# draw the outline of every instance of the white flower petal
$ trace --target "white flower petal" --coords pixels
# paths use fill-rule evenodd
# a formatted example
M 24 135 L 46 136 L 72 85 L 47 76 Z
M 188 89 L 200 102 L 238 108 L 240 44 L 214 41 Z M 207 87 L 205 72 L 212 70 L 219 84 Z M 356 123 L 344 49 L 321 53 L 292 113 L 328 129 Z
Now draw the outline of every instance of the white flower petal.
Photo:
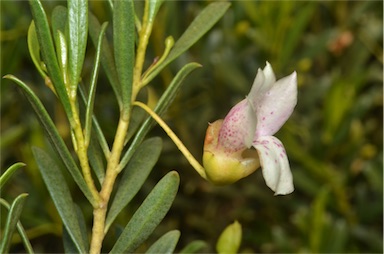
M 268 87 L 264 87 L 266 83 L 265 82 L 265 76 L 263 70 L 262 70 L 259 68 L 256 76 L 250 91 L 248 95 L 248 97 L 253 103 L 253 105 L 255 104 L 254 102 L 258 100 L 263 97 L 262 95 L 270 88 Z
M 271 136 L 263 136 L 254 141 L 253 145 L 258 152 L 263 176 L 268 187 L 274 191 L 276 195 L 285 195 L 293 192 L 294 188 L 292 175 L 289 164 L 287 156 L 283 145 L 280 140 L 275 137 Z
M 263 70 L 259 69 L 258 70 L 257 74 L 249 94 L 248 95 L 249 99 L 252 101 L 254 106 L 256 106 L 256 102 L 262 100 L 262 99 L 266 93 L 270 90 L 276 81 L 275 75 L 270 64 L 267 62 L 265 67 Z
M 266 85 L 270 85 L 276 82 L 276 78 L 272 68 L 270 64 L 268 63 L 270 62 L 266 62 L 266 65 L 264 69 L 263 68 L 263 72 L 265 77 L 265 83 Z
M 242 149 L 251 147 L 255 132 L 256 128 L 256 121 L 257 123 L 256 115 L 252 108 L 248 99 L 244 99 L 232 108 L 225 118 L 219 133 L 218 143 L 223 147 L 232 152 Z
M 257 114 L 258 121 L 255 136 L 257 138 L 261 136 L 269 136 L 275 134 L 287 120 L 290 116 L 292 114 L 293 110 L 297 103 L 297 81 L 296 72 L 293 72 L 292 74 L 279 80 L 275 83 L 271 87 L 268 91 L 264 93 L 262 97 L 258 96 L 252 98 L 253 106 Z

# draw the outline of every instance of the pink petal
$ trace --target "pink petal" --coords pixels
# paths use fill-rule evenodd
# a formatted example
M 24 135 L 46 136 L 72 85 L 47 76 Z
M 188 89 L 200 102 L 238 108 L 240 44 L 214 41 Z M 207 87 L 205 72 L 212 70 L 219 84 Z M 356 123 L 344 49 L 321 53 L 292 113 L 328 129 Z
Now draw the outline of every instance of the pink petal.
M 294 188 L 292 175 L 289 164 L 287 156 L 283 145 L 280 140 L 273 136 L 263 136 L 254 141 L 253 146 L 257 149 L 262 169 L 262 173 L 266 183 L 268 187 L 274 191 L 276 195 L 285 195 L 293 192 Z
M 257 121 L 256 116 L 248 99 L 246 98 L 234 106 L 227 115 L 224 120 L 221 129 L 220 129 L 218 141 L 219 145 L 223 147 L 230 152 L 236 151 L 247 148 L 251 147 L 254 136 L 256 129 L 256 123 Z
M 271 86 L 265 83 L 261 85 L 261 89 L 259 89 L 259 94 L 251 93 L 248 98 L 252 101 L 253 107 L 257 115 L 257 126 L 255 136 L 257 138 L 263 136 L 269 136 L 275 134 L 287 120 L 293 112 L 293 110 L 297 103 L 297 81 L 296 72 L 293 72 L 292 74 L 277 81 Z M 268 86 L 269 90 L 265 90 Z

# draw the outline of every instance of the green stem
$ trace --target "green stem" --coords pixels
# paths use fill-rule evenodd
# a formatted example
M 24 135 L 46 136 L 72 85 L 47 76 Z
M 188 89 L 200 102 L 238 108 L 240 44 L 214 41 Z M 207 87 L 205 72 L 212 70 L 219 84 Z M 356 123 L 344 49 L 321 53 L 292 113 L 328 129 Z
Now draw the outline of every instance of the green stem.
M 207 177 L 204 168 L 195 158 L 189 151 L 182 142 L 166 123 L 150 108 L 145 104 L 137 101 L 132 104 L 140 107 L 146 111 L 163 129 L 172 140 L 188 161 L 198 173 L 199 175 L 205 179 L 207 179 Z
M 145 7 L 142 25 L 142 27 L 139 33 L 139 45 L 137 50 L 137 54 L 135 64 L 133 76 L 132 102 L 135 101 L 137 95 L 141 88 L 142 88 L 141 83 L 141 78 L 143 67 L 146 51 L 149 39 L 152 29 L 153 23 L 149 22 L 148 23 L 149 9 L 149 1 L 147 0 L 145 3 Z
M 87 151 L 88 147 L 86 146 L 82 129 L 77 108 L 75 103 L 76 99 L 70 99 L 71 106 L 73 115 L 73 121 L 71 121 L 71 124 L 75 138 L 75 144 L 76 150 L 80 164 L 83 174 L 85 181 L 91 192 L 96 203 L 91 205 L 95 207 L 98 202 L 99 198 L 99 194 L 92 177 L 89 162 Z
M 92 235 L 90 251 L 91 254 L 96 254 L 100 253 L 104 236 L 105 223 L 109 201 L 114 185 L 117 176 L 119 172 L 117 170 L 124 145 L 125 138 L 128 131 L 130 116 L 130 110 L 127 112 L 122 112 L 120 118 L 115 137 L 114 142 L 108 161 L 105 178 L 100 193 L 100 200 L 97 207 L 94 208 L 94 222 L 92 231 Z M 142 28 L 139 33 L 139 44 L 137 50 L 133 75 L 132 94 L 132 101 L 135 101 L 137 95 L 141 87 L 141 78 L 145 56 L 147 46 L 152 27 L 152 23 L 148 22 L 148 16 L 149 2 L 147 0 L 145 6 Z
M 160 59 L 147 69 L 145 73 L 143 75 L 141 84 L 141 88 L 148 84 L 151 79 L 149 77 L 153 71 L 155 69 L 162 63 L 164 62 L 172 48 L 174 44 L 174 40 L 172 36 L 170 36 L 166 38 L 165 43 L 165 49 L 163 54 Z
M 105 221 L 108 207 L 108 203 L 113 189 L 114 183 L 118 174 L 116 169 L 119 163 L 121 154 L 124 146 L 124 142 L 125 138 L 129 125 L 129 121 L 126 121 L 121 117 L 118 125 L 115 137 L 115 141 L 112 148 L 111 154 L 109 158 L 106 173 L 105 179 L 103 183 L 102 188 L 99 195 L 100 199 L 97 208 L 96 206 L 93 213 L 94 215 L 94 223 L 93 225 L 90 252 L 92 254 L 100 253 L 104 236 Z

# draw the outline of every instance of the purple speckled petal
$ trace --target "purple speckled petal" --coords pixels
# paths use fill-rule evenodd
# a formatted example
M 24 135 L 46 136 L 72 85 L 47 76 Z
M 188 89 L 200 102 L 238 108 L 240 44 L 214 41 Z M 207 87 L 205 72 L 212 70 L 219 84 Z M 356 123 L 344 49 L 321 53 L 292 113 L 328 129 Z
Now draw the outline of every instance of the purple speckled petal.
M 292 74 L 277 81 L 261 96 L 253 94 L 248 97 L 253 103 L 253 107 L 257 114 L 257 126 L 255 135 L 255 139 L 262 136 L 269 136 L 275 134 L 287 120 L 290 117 L 297 102 L 297 81 L 296 72 L 293 72 Z M 263 85 L 263 89 L 268 86 L 267 85 Z
M 292 174 L 290 168 L 287 156 L 283 145 L 280 140 L 275 137 L 271 136 L 263 136 L 254 141 L 253 145 L 258 152 L 263 176 L 268 187 L 274 191 L 276 195 L 285 195 L 290 193 L 294 190 Z
M 220 146 L 231 152 L 251 147 L 255 132 L 256 128 L 256 121 L 257 123 L 256 115 L 252 108 L 248 99 L 246 98 L 233 107 L 227 115 L 224 120 L 221 128 L 219 134 L 218 142 Z

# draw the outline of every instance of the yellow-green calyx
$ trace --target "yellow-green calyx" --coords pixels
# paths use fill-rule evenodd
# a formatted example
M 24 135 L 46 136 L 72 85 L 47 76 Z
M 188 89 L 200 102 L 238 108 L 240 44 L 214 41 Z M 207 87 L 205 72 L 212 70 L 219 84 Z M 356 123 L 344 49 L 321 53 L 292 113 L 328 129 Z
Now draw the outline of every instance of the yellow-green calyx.
M 260 164 L 258 154 L 256 150 L 246 148 L 241 150 L 235 151 L 222 146 L 218 140 L 219 135 L 218 135 L 223 122 L 223 120 L 218 120 L 208 126 L 204 143 L 203 164 L 208 180 L 217 185 L 224 185 L 233 183 L 249 175 L 259 168 Z

